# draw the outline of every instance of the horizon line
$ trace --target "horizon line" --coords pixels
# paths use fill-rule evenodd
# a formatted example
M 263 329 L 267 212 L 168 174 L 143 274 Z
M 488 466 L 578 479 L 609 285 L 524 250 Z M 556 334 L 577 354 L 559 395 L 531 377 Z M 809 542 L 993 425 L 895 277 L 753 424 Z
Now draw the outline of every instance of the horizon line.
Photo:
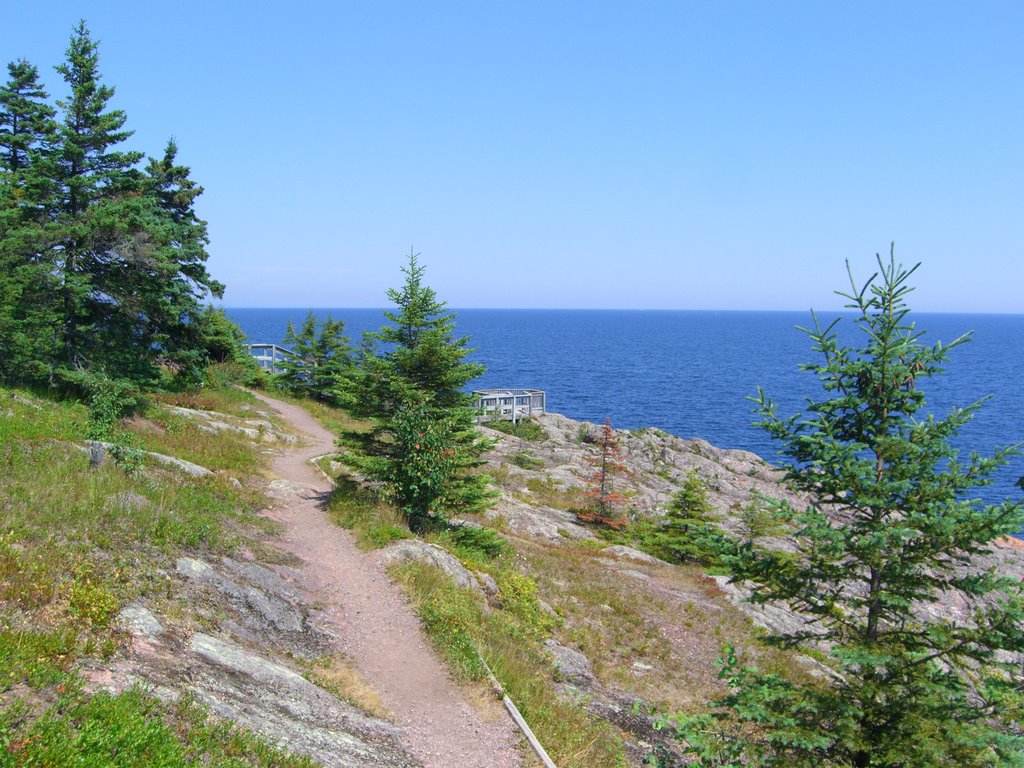
M 821 312 L 852 314 L 856 314 L 856 310 L 844 307 L 838 308 L 765 309 L 755 308 L 646 308 L 624 307 L 450 307 L 446 310 L 453 312 L 466 311 L 506 311 L 521 312 L 540 311 L 581 312 L 723 312 L 794 313 Z M 283 310 L 306 311 L 365 310 L 392 311 L 394 306 L 311 306 L 307 305 L 285 306 L 261 306 L 257 305 L 235 306 L 222 304 L 217 307 L 226 310 Z M 1009 312 L 966 310 L 912 310 L 911 314 L 958 315 L 1024 316 L 1024 312 Z

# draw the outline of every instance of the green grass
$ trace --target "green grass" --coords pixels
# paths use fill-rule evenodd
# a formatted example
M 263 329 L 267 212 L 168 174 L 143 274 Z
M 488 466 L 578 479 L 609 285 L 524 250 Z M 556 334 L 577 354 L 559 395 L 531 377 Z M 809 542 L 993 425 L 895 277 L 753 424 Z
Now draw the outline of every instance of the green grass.
M 0 712 L 0 768 L 43 766 L 50 768 L 79 768 L 83 766 L 145 766 L 149 768 L 189 768 L 200 765 L 222 768 L 312 768 L 318 764 L 309 758 L 290 755 L 262 739 L 224 722 L 210 718 L 206 710 L 186 698 L 169 706 L 136 688 L 114 695 L 103 692 L 92 695 L 85 693 L 77 679 L 66 679 L 46 693 L 52 704 L 41 711 L 40 700 L 15 697 Z
M 485 660 L 556 763 L 563 768 L 615 767 L 628 765 L 617 733 L 611 725 L 590 715 L 578 706 L 560 697 L 541 641 L 556 620 L 540 608 L 532 580 L 500 563 L 494 570 L 502 592 L 502 608 L 487 612 L 476 595 L 455 585 L 439 571 L 421 563 L 406 563 L 393 566 L 389 571 L 406 592 L 435 648 L 457 678 L 467 683 L 478 683 L 487 677 L 481 659 Z
M 294 405 L 301 407 L 317 420 L 324 428 L 336 435 L 341 436 L 347 433 L 359 434 L 367 432 L 370 428 L 370 422 L 352 417 L 345 409 L 315 400 L 296 397 L 282 389 L 276 388 L 268 390 L 268 395 Z
M 197 553 L 205 557 L 231 553 L 261 529 L 256 512 L 263 498 L 218 476 L 201 480 L 156 465 L 131 474 L 109 460 L 100 468 L 90 468 L 87 456 L 72 445 L 86 438 L 89 412 L 81 404 L 0 388 L 0 768 L 11 766 L 197 766 L 307 768 L 313 761 L 290 756 L 250 734 L 211 718 L 193 703 L 166 704 L 135 690 L 116 695 L 87 693 L 74 667 L 79 659 L 111 656 L 123 639 L 113 628 L 113 619 L 124 604 L 139 597 L 168 597 L 173 586 L 166 576 L 178 554 Z M 217 468 L 247 470 L 263 466 L 257 447 L 228 435 L 197 434 L 185 424 L 178 432 L 137 419 L 117 424 L 118 437 L 137 440 L 148 448 Z M 241 412 L 252 396 L 233 389 L 202 390 L 203 404 Z
M 37 397 L 31 392 L 0 388 L 0 446 L 16 440 L 80 440 L 85 438 L 89 414 L 88 407 L 73 401 L 58 402 Z
M 469 567 L 478 570 L 488 570 L 492 561 L 513 551 L 503 537 L 493 528 L 455 523 L 435 532 L 425 538 L 444 547 Z
M 239 528 L 256 521 L 255 513 L 262 500 L 257 494 L 235 487 L 221 477 L 197 480 L 168 469 L 148 469 L 137 475 L 128 474 L 110 460 L 98 469 L 90 468 L 87 456 L 65 441 L 79 437 L 84 426 L 84 410 L 74 403 L 45 402 L 38 408 L 15 401 L 20 412 L 0 420 L 6 426 L 5 439 L 0 445 L 0 595 L 0 617 L 13 613 L 30 618 L 44 614 L 50 625 L 103 633 L 120 606 L 151 588 L 156 569 L 165 568 L 181 552 L 231 553 L 239 545 Z M 207 443 L 220 443 L 220 435 L 206 438 Z
M 355 480 L 343 475 L 335 479 L 335 487 L 328 501 L 328 514 L 337 525 L 352 531 L 358 546 L 365 550 L 380 548 L 394 541 L 412 537 L 403 515 L 385 502 L 372 490 L 359 485 Z
M 512 464 L 523 469 L 536 471 L 542 469 L 546 466 L 544 461 L 527 451 L 519 451 L 512 456 L 510 460 Z
M 266 456 L 253 449 L 252 440 L 243 434 L 230 431 L 219 432 L 214 436 L 200 429 L 195 421 L 155 406 L 149 409 L 145 419 L 134 419 L 127 423 L 126 431 L 132 436 L 132 445 L 148 451 L 174 456 L 213 470 L 225 470 L 240 474 L 251 474 L 268 465 Z

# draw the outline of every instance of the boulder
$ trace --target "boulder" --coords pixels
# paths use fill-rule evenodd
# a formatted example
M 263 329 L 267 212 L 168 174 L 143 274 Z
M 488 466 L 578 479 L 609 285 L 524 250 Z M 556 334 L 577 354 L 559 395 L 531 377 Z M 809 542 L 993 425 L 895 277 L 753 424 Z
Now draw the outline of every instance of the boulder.
M 646 564 L 657 565 L 667 565 L 666 562 L 647 553 L 625 545 L 613 545 L 602 550 L 602 554 L 606 555 L 610 555 L 616 558 L 623 559 Z
M 297 592 L 270 570 L 252 563 L 240 563 L 224 557 L 218 569 L 206 561 L 182 556 L 176 563 L 176 573 L 188 581 L 211 588 L 226 597 L 239 616 L 242 625 L 251 630 L 266 634 L 282 633 L 297 640 L 301 639 L 311 647 L 303 655 L 317 655 L 321 639 L 307 625 L 307 616 Z
M 380 555 L 386 563 L 409 561 L 423 562 L 442 571 L 459 587 L 470 589 L 482 595 L 484 591 L 471 572 L 463 566 L 461 562 L 441 547 L 417 539 L 405 539 L 394 543 L 380 551 Z
M 386 768 L 413 768 L 416 764 L 400 745 L 402 733 L 394 726 L 364 714 L 315 685 L 290 668 L 231 641 L 196 632 L 182 651 L 187 655 L 189 690 L 216 714 L 255 731 L 293 751 L 308 755 L 320 763 L 341 768 L 363 768 L 368 765 Z
M 135 603 L 125 606 L 119 613 L 117 619 L 118 627 L 135 636 L 140 636 L 150 639 L 156 639 L 163 631 L 162 624 L 153 613 L 140 604 Z
M 175 457 L 147 451 L 139 451 L 143 456 L 158 463 L 173 467 L 194 477 L 208 477 L 214 474 L 211 470 Z M 94 452 L 98 453 L 97 449 L 101 448 L 107 451 L 118 447 L 111 443 L 91 440 L 85 442 L 90 454 L 90 463 L 94 461 Z M 98 463 L 102 463 L 101 457 Z
M 554 640 L 547 640 L 544 647 L 552 656 L 552 664 L 560 679 L 569 681 L 582 686 L 589 686 L 594 680 L 594 675 L 589 659 L 581 652 L 563 645 Z

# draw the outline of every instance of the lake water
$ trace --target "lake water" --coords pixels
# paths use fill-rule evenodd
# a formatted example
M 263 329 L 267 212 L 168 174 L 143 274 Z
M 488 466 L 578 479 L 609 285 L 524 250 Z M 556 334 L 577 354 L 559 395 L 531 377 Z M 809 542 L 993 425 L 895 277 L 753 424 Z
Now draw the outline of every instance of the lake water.
M 755 406 L 745 398 L 754 395 L 759 385 L 778 403 L 783 416 L 797 411 L 807 397 L 821 392 L 814 374 L 798 371 L 799 363 L 813 361 L 808 338 L 794 327 L 811 322 L 807 312 L 572 310 L 498 310 L 456 309 L 458 334 L 471 337 L 474 359 L 485 364 L 488 370 L 472 387 L 520 387 L 546 390 L 548 409 L 576 419 L 600 422 L 609 417 L 617 428 L 657 427 L 684 437 L 701 437 L 722 448 L 746 448 L 773 462 L 777 457 L 775 445 L 765 433 L 753 426 Z M 1024 315 L 918 314 L 914 316 L 925 343 L 949 342 L 968 330 L 975 332 L 971 342 L 954 350 L 944 375 L 919 383 L 927 395 L 928 409 L 939 415 L 987 396 L 991 398 L 962 433 L 957 444 L 965 452 L 983 452 L 1024 441 Z M 253 341 L 282 343 L 289 318 L 298 323 L 305 317 L 306 309 L 247 309 L 226 310 Z M 385 322 L 380 309 L 316 309 L 314 314 L 342 319 L 353 342 Z M 1024 460 L 1017 456 L 979 496 L 989 501 L 1021 496 L 1014 483 L 1024 472 Z M 842 319 L 843 338 L 860 343 L 850 319 Z M 822 315 L 823 322 L 837 315 Z

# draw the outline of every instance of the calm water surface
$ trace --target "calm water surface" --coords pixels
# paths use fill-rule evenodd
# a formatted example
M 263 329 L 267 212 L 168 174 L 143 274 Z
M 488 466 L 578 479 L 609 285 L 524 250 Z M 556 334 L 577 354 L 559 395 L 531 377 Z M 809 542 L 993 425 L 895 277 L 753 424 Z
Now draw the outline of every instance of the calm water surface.
M 746 399 L 761 386 L 778 404 L 783 416 L 799 410 L 806 398 L 820 393 L 815 376 L 798 370 L 799 363 L 813 361 L 808 338 L 794 327 L 811 322 L 807 312 L 557 310 L 497 310 L 457 309 L 457 333 L 471 337 L 474 359 L 485 364 L 488 370 L 473 387 L 530 387 L 548 391 L 548 408 L 576 419 L 600 422 L 607 417 L 619 428 L 657 427 L 684 437 L 701 437 L 723 448 L 743 448 L 774 461 L 777 449 L 766 434 L 752 425 L 754 405 Z M 963 431 L 958 444 L 963 451 L 989 452 L 995 447 L 1024 441 L 1024 315 L 918 314 L 914 317 L 926 343 L 948 342 L 973 329 L 975 340 L 954 350 L 945 374 L 922 383 L 931 411 L 939 415 L 990 395 L 975 420 Z M 252 341 L 282 343 L 288 320 L 302 321 L 306 309 L 227 309 Z M 380 309 L 317 309 L 314 314 L 343 320 L 353 341 L 384 323 Z M 1016 457 L 980 495 L 990 502 L 1021 494 L 1013 484 L 1024 472 L 1024 461 Z M 840 324 L 844 338 L 859 344 L 853 324 L 845 317 Z

